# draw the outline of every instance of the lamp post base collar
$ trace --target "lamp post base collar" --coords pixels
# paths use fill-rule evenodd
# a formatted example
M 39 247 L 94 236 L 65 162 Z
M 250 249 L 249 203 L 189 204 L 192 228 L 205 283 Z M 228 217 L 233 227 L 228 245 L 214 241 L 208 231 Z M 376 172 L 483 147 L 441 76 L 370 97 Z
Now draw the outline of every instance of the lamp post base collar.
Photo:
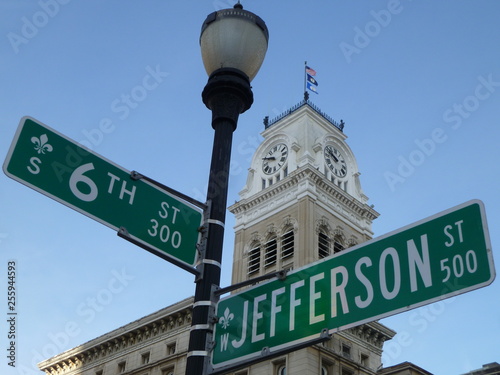
M 231 121 L 235 130 L 239 115 L 249 109 L 253 103 L 253 92 L 252 94 L 249 78 L 244 73 L 239 70 L 231 68 L 221 68 L 212 73 L 202 93 L 203 102 L 212 112 L 212 128 L 217 122 L 227 120 Z

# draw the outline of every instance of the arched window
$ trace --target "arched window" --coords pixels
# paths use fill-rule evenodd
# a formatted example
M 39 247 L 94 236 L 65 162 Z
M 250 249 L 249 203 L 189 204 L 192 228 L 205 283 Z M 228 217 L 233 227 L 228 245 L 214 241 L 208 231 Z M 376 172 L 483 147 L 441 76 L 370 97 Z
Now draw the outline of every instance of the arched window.
M 330 239 L 326 233 L 325 229 L 321 228 L 318 234 L 318 253 L 319 259 L 325 258 L 326 257 L 330 255 Z
M 345 248 L 342 237 L 340 235 L 336 235 L 334 238 L 334 254 L 335 254 L 345 249 Z
M 287 371 L 286 373 L 286 366 L 280 366 L 278 370 L 277 375 L 286 375 Z
M 281 259 L 285 259 L 293 256 L 294 252 L 294 234 L 293 227 L 290 226 L 285 229 L 283 235 L 281 239 Z
M 277 238 L 275 234 L 272 234 L 268 239 L 265 244 L 264 264 L 266 268 L 275 265 L 277 261 Z
M 251 247 L 251 248 L 248 254 L 248 266 L 247 271 L 248 275 L 251 275 L 256 273 L 260 271 L 261 254 L 260 244 L 256 243 Z

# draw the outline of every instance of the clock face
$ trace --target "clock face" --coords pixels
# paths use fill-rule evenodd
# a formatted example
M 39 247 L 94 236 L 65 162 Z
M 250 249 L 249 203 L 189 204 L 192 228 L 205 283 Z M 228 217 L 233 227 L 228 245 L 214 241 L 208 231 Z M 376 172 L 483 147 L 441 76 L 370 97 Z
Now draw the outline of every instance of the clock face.
M 336 176 L 341 177 L 345 177 L 347 173 L 347 165 L 343 156 L 337 149 L 330 145 L 327 145 L 324 150 L 324 155 L 326 163 L 330 169 Z
M 272 174 L 276 172 L 283 166 L 287 159 L 288 153 L 288 149 L 286 145 L 281 143 L 270 148 L 263 158 L 262 169 L 265 174 Z

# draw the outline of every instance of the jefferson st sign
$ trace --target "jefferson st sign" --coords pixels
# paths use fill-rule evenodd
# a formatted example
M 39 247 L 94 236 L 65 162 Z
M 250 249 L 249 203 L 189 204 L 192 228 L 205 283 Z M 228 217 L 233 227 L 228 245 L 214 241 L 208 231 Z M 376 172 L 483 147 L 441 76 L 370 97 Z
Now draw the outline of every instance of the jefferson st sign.
M 157 255 L 195 273 L 193 268 L 197 260 L 197 245 L 200 235 L 198 231 L 202 221 L 203 209 L 191 204 L 143 179 L 132 179 L 130 172 L 87 149 L 47 126 L 29 117 L 24 117 L 21 121 L 2 169 L 8 176 L 59 202 L 72 208 L 119 232 L 124 237 Z
M 291 272 L 284 280 L 275 279 L 220 300 L 217 306 L 218 321 L 214 334 L 216 344 L 212 356 L 212 366 L 216 370 L 235 365 L 239 362 L 258 358 L 265 347 L 267 352 L 273 353 L 318 338 L 322 330 L 326 329 L 331 333 L 379 319 L 488 285 L 494 280 L 495 273 L 484 208 L 482 202 L 474 200 L 433 216 L 429 218 Z

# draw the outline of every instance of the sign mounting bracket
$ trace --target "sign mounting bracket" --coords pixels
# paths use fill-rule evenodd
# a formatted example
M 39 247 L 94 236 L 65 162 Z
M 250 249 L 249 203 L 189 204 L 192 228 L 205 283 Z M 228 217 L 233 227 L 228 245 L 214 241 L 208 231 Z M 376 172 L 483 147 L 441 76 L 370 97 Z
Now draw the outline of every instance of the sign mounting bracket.
M 262 348 L 261 354 L 258 357 L 232 365 L 215 369 L 211 368 L 208 373 L 211 375 L 220 375 L 236 371 L 236 370 L 247 367 L 264 360 L 268 360 L 285 354 L 325 342 L 330 340 L 332 336 L 329 332 L 328 328 L 325 328 L 320 331 L 319 337 L 294 345 L 282 349 L 276 350 L 272 350 L 271 348 L 267 347 Z
M 286 279 L 288 270 L 283 270 L 279 271 L 270 273 L 257 277 L 235 284 L 222 288 L 213 291 L 215 296 L 219 296 L 244 287 L 258 283 L 262 281 L 270 279 L 276 277 L 277 279 L 282 281 Z

